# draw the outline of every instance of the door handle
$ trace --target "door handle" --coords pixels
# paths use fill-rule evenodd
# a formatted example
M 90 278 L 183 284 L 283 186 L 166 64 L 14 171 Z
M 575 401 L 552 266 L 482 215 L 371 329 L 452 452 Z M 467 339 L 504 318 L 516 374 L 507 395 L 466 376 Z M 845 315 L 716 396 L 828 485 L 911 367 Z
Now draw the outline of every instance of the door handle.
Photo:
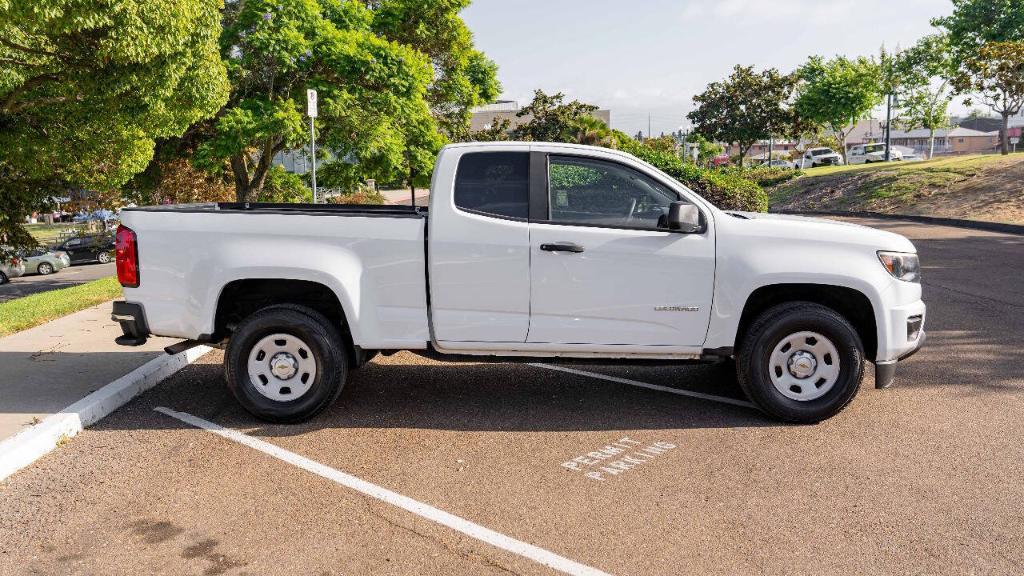
M 540 249 L 544 251 L 555 252 L 561 252 L 580 253 L 584 252 L 584 247 L 575 243 L 567 242 L 561 242 L 557 243 L 545 243 L 540 245 Z

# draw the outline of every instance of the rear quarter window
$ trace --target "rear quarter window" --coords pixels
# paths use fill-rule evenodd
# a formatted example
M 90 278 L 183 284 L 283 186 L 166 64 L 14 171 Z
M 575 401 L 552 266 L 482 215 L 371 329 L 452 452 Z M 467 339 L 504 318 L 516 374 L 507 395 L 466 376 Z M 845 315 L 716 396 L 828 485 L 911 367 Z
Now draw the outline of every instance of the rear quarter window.
M 529 152 L 477 152 L 463 155 L 460 159 L 456 173 L 454 191 L 454 200 L 457 207 L 472 212 L 509 218 L 527 219 L 529 212 Z

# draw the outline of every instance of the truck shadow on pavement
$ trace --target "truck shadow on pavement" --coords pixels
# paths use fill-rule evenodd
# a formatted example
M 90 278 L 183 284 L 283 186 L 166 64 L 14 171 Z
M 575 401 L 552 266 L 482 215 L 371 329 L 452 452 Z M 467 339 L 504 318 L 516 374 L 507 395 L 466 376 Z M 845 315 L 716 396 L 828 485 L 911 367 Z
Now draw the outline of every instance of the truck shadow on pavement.
M 221 365 L 208 363 L 193 364 L 120 411 L 125 417 L 114 416 L 99 424 L 98 428 L 182 428 L 185 424 L 153 411 L 155 406 L 166 406 L 230 427 L 265 436 L 295 436 L 323 429 L 355 429 L 396 428 L 465 431 L 580 431 L 752 427 L 780 425 L 753 409 L 652 390 L 520 364 L 425 364 L 402 363 L 415 357 L 405 354 L 388 359 L 379 359 L 350 374 L 349 381 L 337 402 L 309 422 L 278 426 L 259 421 L 242 409 L 225 386 Z M 723 366 L 646 366 L 642 381 L 666 385 L 718 389 L 717 395 L 742 398 L 730 369 Z M 587 366 L 586 370 L 630 378 L 621 367 Z M 651 371 L 661 371 L 661 382 L 651 378 Z

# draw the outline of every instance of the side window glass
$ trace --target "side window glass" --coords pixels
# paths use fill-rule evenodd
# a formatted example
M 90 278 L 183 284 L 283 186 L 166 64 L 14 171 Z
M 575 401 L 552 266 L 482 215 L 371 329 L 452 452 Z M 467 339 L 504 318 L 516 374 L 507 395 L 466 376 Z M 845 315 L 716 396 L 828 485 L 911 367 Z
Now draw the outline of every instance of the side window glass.
M 679 200 L 677 194 L 654 180 L 632 169 L 612 162 L 567 156 L 551 156 L 549 160 L 549 200 L 551 221 L 558 222 L 648 229 L 661 227 L 671 203 Z
M 457 207 L 474 212 L 505 217 L 527 219 L 529 212 L 529 152 L 479 152 L 465 154 L 460 159 L 455 178 L 454 199 Z

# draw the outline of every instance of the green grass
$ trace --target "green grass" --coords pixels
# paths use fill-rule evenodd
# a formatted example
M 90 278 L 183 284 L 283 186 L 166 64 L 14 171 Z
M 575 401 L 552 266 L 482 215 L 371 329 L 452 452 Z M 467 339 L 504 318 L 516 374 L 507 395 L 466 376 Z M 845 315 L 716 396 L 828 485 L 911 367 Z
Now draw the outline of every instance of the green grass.
M 66 223 L 46 224 L 26 224 L 25 229 L 42 245 L 47 245 L 55 243 L 62 232 L 71 229 L 78 231 L 82 230 L 84 226 L 77 224 Z
M 27 296 L 0 304 L 0 336 L 11 334 L 87 308 L 118 297 L 121 293 L 121 287 L 115 277 L 108 277 L 76 286 Z
M 923 161 L 894 162 L 838 166 L 826 166 L 803 169 L 804 175 L 808 177 L 820 176 L 856 172 L 869 173 L 879 171 L 894 171 L 898 173 L 911 173 L 921 171 L 949 170 L 953 171 L 972 170 L 976 172 L 978 168 L 1005 158 L 999 155 L 972 155 L 945 157 Z
M 854 195 L 840 199 L 835 207 L 841 209 L 849 205 L 873 200 L 897 198 L 914 194 L 921 190 L 941 188 L 972 178 L 990 165 L 1006 162 L 1009 157 L 997 155 L 966 155 L 925 161 L 881 163 L 845 166 L 826 166 L 803 170 L 805 175 L 769 190 L 769 201 L 772 206 L 782 205 L 813 188 L 822 186 L 849 185 L 855 189 Z

